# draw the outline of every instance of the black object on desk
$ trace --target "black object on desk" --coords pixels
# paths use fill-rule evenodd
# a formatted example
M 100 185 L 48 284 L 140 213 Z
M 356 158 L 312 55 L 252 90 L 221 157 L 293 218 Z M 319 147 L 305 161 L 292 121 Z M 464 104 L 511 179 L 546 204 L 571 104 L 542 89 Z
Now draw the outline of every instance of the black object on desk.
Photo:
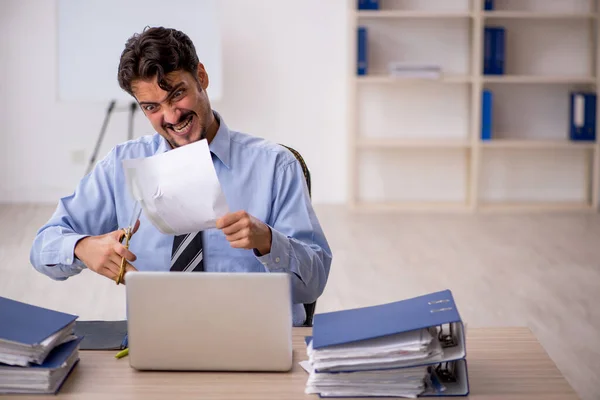
M 76 336 L 84 336 L 80 346 L 80 350 L 121 350 L 127 347 L 126 337 L 127 335 L 127 320 L 121 320 L 117 321 L 76 321 L 74 330 Z

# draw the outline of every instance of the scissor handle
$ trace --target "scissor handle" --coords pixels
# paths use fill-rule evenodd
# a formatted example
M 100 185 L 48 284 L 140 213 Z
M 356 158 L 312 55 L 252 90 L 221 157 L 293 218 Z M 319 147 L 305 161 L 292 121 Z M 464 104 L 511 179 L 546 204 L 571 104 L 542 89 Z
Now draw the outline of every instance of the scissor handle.
M 125 273 L 127 263 L 124 257 L 122 257 L 121 261 L 119 274 L 115 280 L 117 285 L 118 285 L 123 282 L 123 278 Z M 124 238 L 125 240 L 125 248 L 128 249 L 129 245 L 129 241 L 131 237 L 132 229 L 133 228 L 129 227 L 124 229 L 124 232 L 122 237 L 121 238 L 120 242 L 122 243 Z

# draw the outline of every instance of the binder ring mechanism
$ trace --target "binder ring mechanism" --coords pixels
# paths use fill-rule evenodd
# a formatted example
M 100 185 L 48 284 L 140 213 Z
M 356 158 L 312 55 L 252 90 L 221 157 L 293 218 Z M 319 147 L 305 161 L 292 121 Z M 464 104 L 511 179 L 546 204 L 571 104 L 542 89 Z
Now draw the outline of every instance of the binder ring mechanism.
M 458 382 L 456 367 L 456 362 L 452 361 L 445 361 L 429 367 L 428 369 L 430 382 L 428 382 L 436 392 L 440 393 L 446 390 L 444 384 Z M 454 347 L 458 345 L 458 341 L 456 334 L 455 323 L 448 323 L 432 328 L 437 331 L 437 336 L 442 348 Z
M 427 381 L 427 386 L 431 387 L 434 392 L 441 393 L 446 390 L 445 383 L 454 383 L 458 381 L 454 362 L 444 362 L 439 364 L 436 366 L 430 366 L 428 369 L 429 374 Z
M 440 343 L 443 348 L 456 346 L 457 342 L 454 333 L 454 323 L 449 323 L 439 327 L 438 336 Z M 440 308 L 435 308 L 430 310 L 431 313 L 441 312 L 448 311 L 454 309 L 451 307 L 446 307 L 440 306 Z M 430 301 L 427 303 L 430 305 L 435 305 L 447 303 L 451 300 L 445 299 L 440 300 Z M 448 332 L 444 334 L 444 326 L 448 326 Z

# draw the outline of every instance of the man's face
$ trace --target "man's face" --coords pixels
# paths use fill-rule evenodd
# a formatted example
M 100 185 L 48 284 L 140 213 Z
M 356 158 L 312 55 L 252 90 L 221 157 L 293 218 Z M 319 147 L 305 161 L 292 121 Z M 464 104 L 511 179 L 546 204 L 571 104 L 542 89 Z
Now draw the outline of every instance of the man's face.
M 159 87 L 156 77 L 149 81 L 137 80 L 132 86 L 132 90 L 144 113 L 150 121 L 154 129 L 160 134 L 175 148 L 206 138 L 209 127 L 214 120 L 209 100 L 205 90 L 208 85 L 208 79 L 204 69 L 200 63 L 197 80 L 190 73 L 179 70 L 170 73 L 165 77 L 171 88 L 168 92 Z

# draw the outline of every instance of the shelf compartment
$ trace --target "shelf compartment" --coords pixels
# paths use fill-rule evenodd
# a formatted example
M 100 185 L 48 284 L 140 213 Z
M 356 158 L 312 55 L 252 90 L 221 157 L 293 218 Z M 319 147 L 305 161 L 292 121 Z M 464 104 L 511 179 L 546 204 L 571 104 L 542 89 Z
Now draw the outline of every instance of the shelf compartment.
M 571 151 L 549 147 L 544 149 L 531 148 L 527 151 L 516 151 L 510 148 L 499 148 L 493 151 L 482 151 L 481 156 L 481 168 L 479 178 L 479 185 L 478 196 L 480 208 L 491 208 L 506 209 L 510 206 L 516 209 L 522 208 L 533 209 L 537 206 L 576 205 L 588 204 L 590 197 L 590 167 L 593 153 L 584 148 Z
M 489 147 L 527 147 L 532 148 L 585 147 L 589 146 L 591 142 L 577 142 L 569 140 L 570 114 L 570 92 L 579 89 L 578 85 L 573 84 L 557 85 L 539 85 L 533 84 L 503 85 L 489 83 L 485 86 L 493 93 L 492 142 L 482 141 L 482 147 L 489 143 Z
M 354 198 L 359 204 L 400 204 L 405 205 L 422 203 L 426 204 L 439 203 L 466 204 L 467 185 L 466 172 L 469 165 L 469 150 L 461 147 L 448 149 L 438 148 L 415 148 L 408 151 L 381 151 L 377 149 L 364 149 L 356 154 L 356 167 L 357 185 Z
M 486 20 L 482 21 L 484 27 L 505 27 L 505 76 L 486 75 L 485 78 L 502 80 L 516 83 L 527 82 L 557 83 L 575 81 L 588 83 L 596 74 L 592 64 L 593 56 L 590 52 L 593 28 L 596 20 L 584 20 L 566 19 L 558 20 L 538 19 L 530 20 L 526 23 L 516 19 Z
M 403 62 L 416 65 L 438 66 L 445 76 L 471 76 L 470 64 L 469 59 L 471 52 L 470 33 L 469 28 L 471 24 L 469 20 L 453 19 L 446 19 L 425 21 L 413 19 L 405 20 L 388 19 L 378 20 L 367 19 L 357 21 L 358 25 L 367 29 L 367 46 L 368 76 L 390 77 L 389 65 L 393 62 Z M 421 46 L 422 42 L 428 42 L 429 46 Z M 420 79 L 425 80 L 436 80 L 430 78 Z M 454 55 L 450 58 L 448 54 Z
M 412 140 L 416 138 L 421 142 L 428 141 L 466 141 L 469 131 L 469 109 L 471 89 L 468 85 L 447 85 L 424 82 L 403 86 L 401 91 L 395 85 L 358 85 L 357 91 L 358 95 L 357 106 L 355 113 L 356 123 L 356 139 L 375 139 Z

